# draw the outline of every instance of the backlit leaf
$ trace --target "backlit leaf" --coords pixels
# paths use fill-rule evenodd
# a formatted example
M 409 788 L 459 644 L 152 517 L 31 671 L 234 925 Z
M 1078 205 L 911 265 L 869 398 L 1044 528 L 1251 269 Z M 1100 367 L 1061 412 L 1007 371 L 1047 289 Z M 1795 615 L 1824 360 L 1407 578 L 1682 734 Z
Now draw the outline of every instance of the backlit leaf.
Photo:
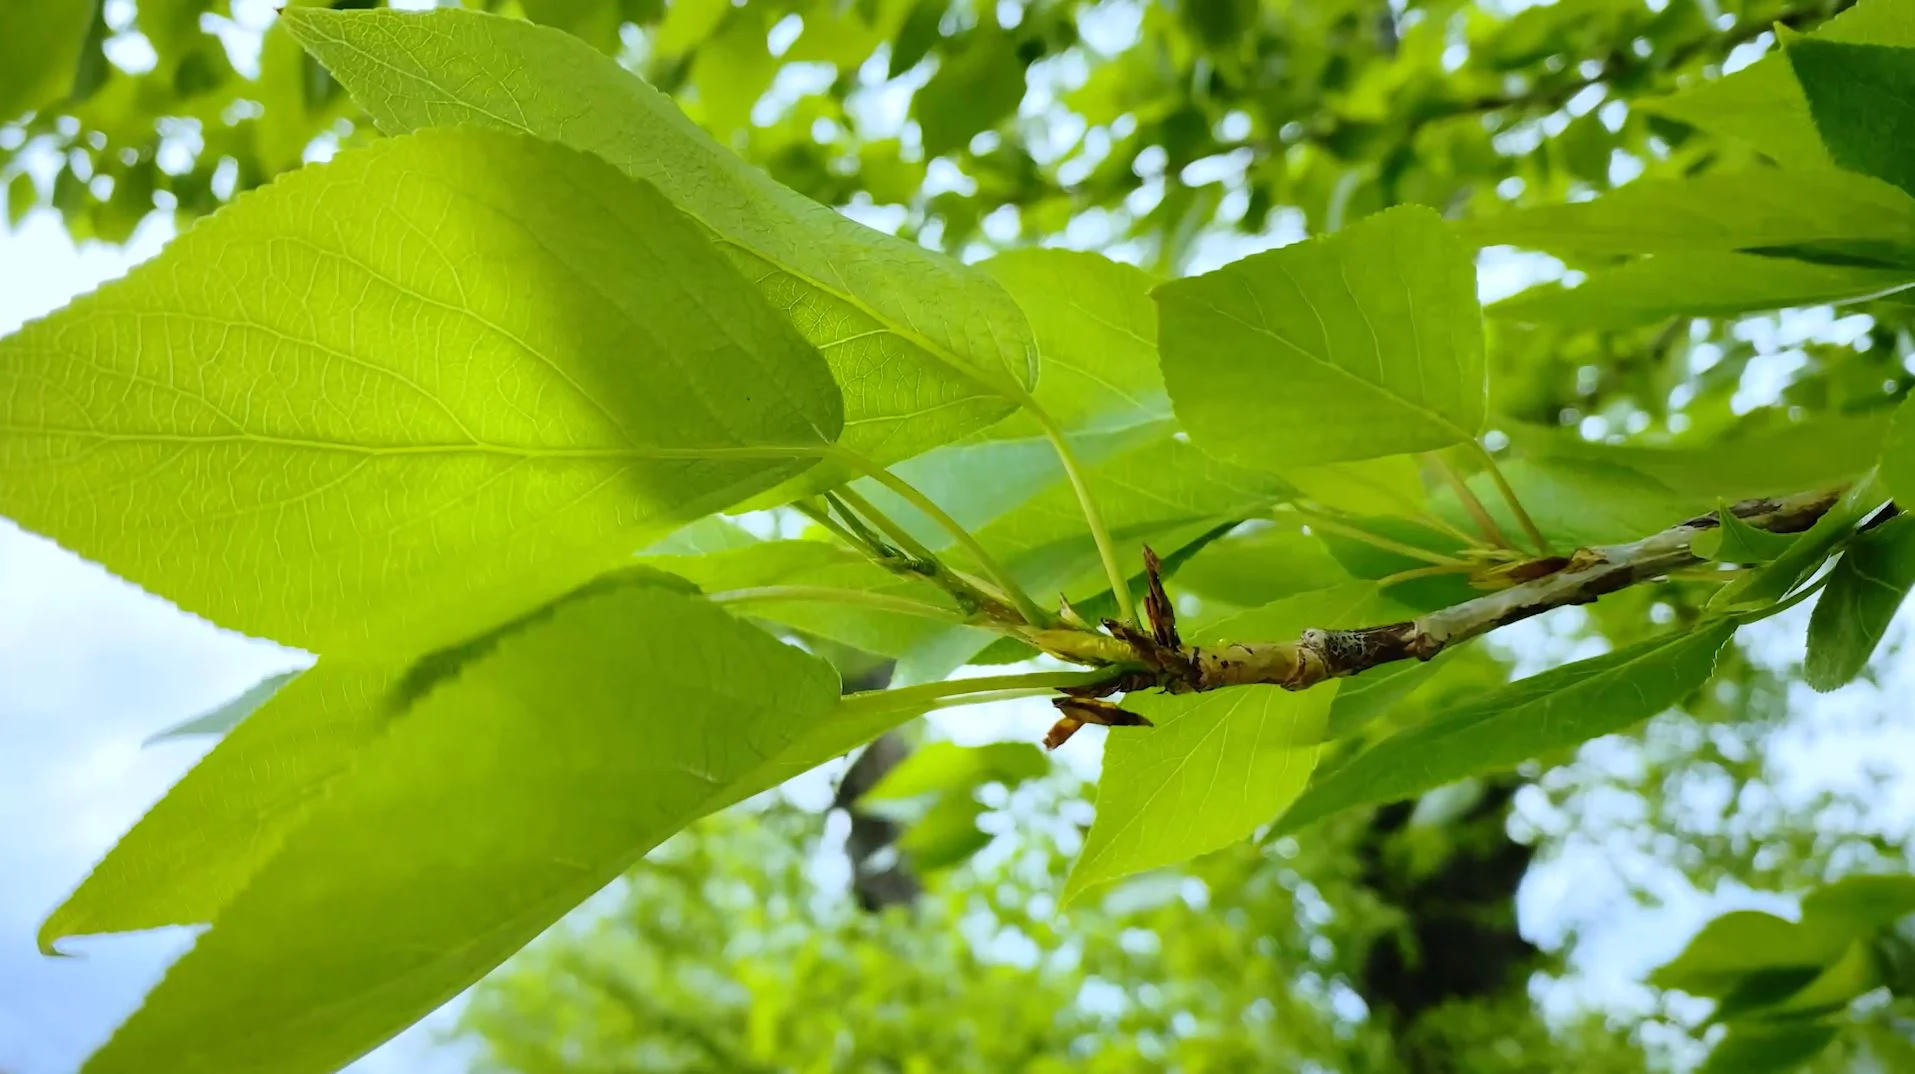
M 1197 445 L 1227 461 L 1275 470 L 1431 450 L 1472 439 L 1483 425 L 1486 403 L 1484 347 L 1471 254 L 1430 210 L 1409 206 L 1374 215 L 1341 232 L 1246 258 L 1211 273 L 1166 284 L 1157 290 L 1163 370 L 1179 418 Z
M 841 402 L 823 362 L 695 227 L 652 189 L 586 154 L 500 131 L 459 130 L 376 142 L 251 194 L 183 235 L 155 260 L 0 343 L 0 512 L 219 624 L 330 655 L 355 647 L 437 647 L 566 591 L 673 527 L 736 502 L 808 467 L 839 431 Z
M 294 32 L 389 133 L 467 123 L 520 130 L 597 154 L 629 174 L 653 181 L 668 198 L 710 230 L 737 265 L 822 353 L 844 390 L 844 445 L 883 464 L 906 458 L 1001 419 L 1036 380 L 1036 350 L 1020 310 L 995 282 L 945 256 L 866 228 L 776 182 L 731 154 L 688 120 L 669 99 L 577 39 L 546 28 L 471 11 L 443 10 L 427 13 L 299 9 L 284 16 Z M 793 490 L 834 485 L 848 474 L 826 464 Z
M 550 616 L 505 639 L 482 660 L 390 723 L 206 933 L 86 1067 L 87 1072 L 249 1071 L 318 1074 L 349 1062 L 456 993 L 689 821 L 762 784 L 768 764 L 833 716 L 838 684 L 829 666 L 735 621 L 699 598 L 652 587 L 626 587 L 563 604 Z

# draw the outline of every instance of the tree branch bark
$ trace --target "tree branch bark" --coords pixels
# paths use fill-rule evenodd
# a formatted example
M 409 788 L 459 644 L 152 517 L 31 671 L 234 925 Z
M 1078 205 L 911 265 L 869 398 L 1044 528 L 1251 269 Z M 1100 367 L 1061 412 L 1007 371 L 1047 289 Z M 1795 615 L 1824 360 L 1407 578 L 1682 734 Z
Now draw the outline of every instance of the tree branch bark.
M 1705 562 L 1690 549 L 1695 537 L 1721 525 L 1715 514 L 1695 517 L 1635 542 L 1578 549 L 1574 554 L 1529 561 L 1513 572 L 1530 580 L 1411 620 L 1356 629 L 1309 629 L 1296 639 L 1281 641 L 1237 641 L 1208 647 L 1177 644 L 1173 623 L 1153 623 L 1151 634 L 1109 620 L 1104 624 L 1111 636 L 1072 652 L 1060 638 L 1050 652 L 1081 662 L 1132 666 L 1093 686 L 1064 688 L 1063 692 L 1079 699 L 1153 688 L 1172 693 L 1194 693 L 1241 685 L 1274 685 L 1296 691 L 1403 659 L 1429 660 L 1448 647 L 1558 607 L 1590 603 L 1607 594 Z M 1727 510 L 1755 528 L 1775 533 L 1797 533 L 1810 527 L 1838 500 L 1842 488 L 1740 501 Z M 1117 642 L 1125 654 L 1114 660 L 1109 642 Z M 1152 601 L 1153 611 L 1169 603 Z

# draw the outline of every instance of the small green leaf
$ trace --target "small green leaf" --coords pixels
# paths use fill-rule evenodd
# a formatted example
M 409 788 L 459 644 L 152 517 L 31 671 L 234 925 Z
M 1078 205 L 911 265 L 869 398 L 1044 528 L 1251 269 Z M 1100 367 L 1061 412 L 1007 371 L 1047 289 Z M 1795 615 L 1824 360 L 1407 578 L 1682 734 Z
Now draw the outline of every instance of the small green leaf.
M 1882 638 L 1915 581 L 1915 518 L 1902 515 L 1857 538 L 1840 557 L 1811 615 L 1803 678 L 1814 689 L 1825 692 L 1841 687 L 1859 675 Z
M 1020 310 L 993 280 L 955 260 L 865 227 L 777 182 L 732 154 L 686 118 L 673 102 L 583 42 L 551 29 L 477 12 L 444 9 L 427 13 L 293 9 L 282 16 L 297 38 L 330 69 L 387 133 L 461 124 L 520 130 L 598 155 L 629 174 L 649 181 L 708 230 L 737 265 L 823 354 L 845 392 L 845 446 L 882 464 L 906 459 L 1002 419 L 1037 380 L 1037 351 Z M 779 502 L 842 482 L 850 473 L 829 463 L 764 500 Z M 659 39 L 675 34 L 679 8 L 700 4 L 674 4 Z M 730 8 L 719 0 L 712 25 Z
M 0 343 L 0 512 L 215 623 L 329 655 L 437 648 L 566 592 L 675 526 L 735 503 L 807 468 L 837 435 L 842 404 L 823 360 L 685 217 L 655 191 L 589 155 L 519 135 L 464 128 L 377 141 L 247 195 L 182 235 L 154 260 Z
M 940 740 L 918 748 L 860 799 L 864 801 L 900 800 L 931 793 L 967 792 L 987 782 L 999 782 L 1010 786 L 1042 775 L 1049 769 L 1049 761 L 1037 746 L 1022 742 L 1002 742 L 970 747 Z
M 1905 149 L 1915 137 L 1915 49 L 1799 38 L 1786 45 L 1787 56 L 1806 98 L 1812 118 L 1831 159 L 1841 168 L 1882 179 L 1906 191 L 1915 194 L 1915 161 Z
M 1856 526 L 1883 502 L 1881 483 L 1872 473 L 1854 484 L 1807 530 L 1792 540 L 1790 545 L 1765 566 L 1722 587 L 1709 602 L 1709 609 L 1756 608 L 1781 599 L 1813 573 L 1839 544 L 1853 535 Z
M 966 860 L 990 843 L 994 837 L 977 826 L 977 820 L 987 808 L 967 794 L 951 794 L 941 798 L 917 821 L 909 825 L 897 841 L 897 847 L 908 855 L 912 865 L 918 872 L 930 872 L 950 867 Z
M 937 70 L 912 99 L 911 113 L 921 128 L 924 151 L 928 157 L 943 156 L 966 146 L 974 135 L 990 129 L 1015 112 L 1025 93 L 1025 63 L 1020 57 L 1015 36 L 994 28 L 980 28 L 946 44 Z
M 828 665 L 738 622 L 699 598 L 656 587 L 629 586 L 562 603 L 548 616 L 502 639 L 492 651 L 390 723 L 328 790 L 268 862 L 86 1067 L 87 1074 L 197 1072 L 324 1074 L 361 1055 L 469 984 L 669 835 L 699 816 L 763 786 L 794 745 L 833 723 L 839 683 Z
M 1695 536 L 1691 543 L 1691 551 L 1699 557 L 1730 564 L 1749 564 L 1770 562 L 1786 552 L 1794 541 L 1794 535 L 1772 533 L 1752 527 L 1726 507 L 1718 508 L 1718 527 Z
M 1655 970 L 1648 980 L 1657 987 L 1677 990 L 1704 997 L 1725 996 L 1747 976 L 1760 971 L 1789 968 L 1819 970 L 1839 957 L 1847 941 L 1761 911 L 1743 910 L 1723 914 L 1708 922 L 1674 959 Z
M 143 744 L 148 745 L 161 741 L 207 734 L 220 735 L 230 731 L 244 719 L 272 699 L 286 684 L 299 675 L 301 671 L 290 671 L 268 676 L 231 700 L 200 715 L 167 728 L 148 737 Z
M 1747 1010 L 1738 1016 L 1738 1020 L 1814 1017 L 1841 1010 L 1856 998 L 1878 987 L 1883 981 L 1873 958 L 1870 944 L 1859 940 L 1850 944 L 1839 957 L 1797 991 L 1768 1006 Z
M 1552 323 L 1574 328 L 1618 328 L 1657 323 L 1672 317 L 1723 317 L 1754 311 L 1822 305 L 1876 297 L 1915 285 L 1915 269 L 1891 269 L 1811 262 L 1789 258 L 1733 253 L 1670 253 L 1638 260 L 1617 269 L 1597 273 L 1572 289 L 1548 283 L 1492 305 L 1486 312 L 1497 319 L 1537 323 Z
M 1716 622 L 1693 631 L 1668 634 L 1602 656 L 1559 667 L 1464 702 L 1386 740 L 1317 781 L 1279 821 L 1280 830 L 1293 831 L 1313 820 L 1356 806 L 1404 799 L 1468 776 L 1510 769 L 1526 760 L 1620 730 L 1676 704 L 1711 676 L 1718 651 L 1735 630 L 1732 623 Z
M 1808 171 L 1756 168 L 1673 179 L 1644 179 L 1590 201 L 1533 207 L 1505 212 L 1460 228 L 1465 238 L 1482 245 L 1505 244 L 1563 253 L 1689 255 L 1820 244 L 1889 242 L 1902 246 L 1915 245 L 1915 201 L 1887 184 L 1868 177 L 1832 170 Z M 1701 278 L 1684 282 L 1693 285 L 1713 282 Z
M 1157 290 L 1163 370 L 1176 411 L 1194 442 L 1226 461 L 1276 470 L 1431 450 L 1472 439 L 1482 428 L 1487 404 L 1484 345 L 1472 255 L 1433 211 L 1405 206 L 1371 216 L 1344 231 L 1250 257 L 1205 275 L 1169 283 Z
M 1245 838 L 1279 814 L 1302 791 L 1314 766 L 1339 683 L 1329 683 L 1296 693 L 1273 686 L 1236 687 L 1197 695 L 1149 695 L 1126 697 L 1123 705 L 1149 718 L 1155 727 L 1114 730 L 1106 738 L 1095 820 L 1065 888 L 1067 902 L 1091 888 L 1137 872 L 1188 860 Z M 1350 583 L 1336 588 L 1298 595 L 1206 627 L 1192 640 L 1289 640 L 1309 628 L 1355 627 L 1400 617 L 1372 583 Z

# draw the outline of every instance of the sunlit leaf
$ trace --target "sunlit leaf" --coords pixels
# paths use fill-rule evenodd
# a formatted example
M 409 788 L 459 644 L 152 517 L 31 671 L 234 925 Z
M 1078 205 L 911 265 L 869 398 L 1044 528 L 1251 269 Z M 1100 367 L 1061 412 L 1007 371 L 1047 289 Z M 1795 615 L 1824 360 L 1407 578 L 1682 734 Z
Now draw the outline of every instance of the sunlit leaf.
M 838 684 L 829 666 L 729 618 L 697 597 L 635 585 L 571 602 L 508 638 L 463 674 L 427 696 L 370 744 L 198 942 L 86 1067 L 88 1072 L 263 1071 L 319 1074 L 350 1061 L 456 993 L 680 827 L 762 782 L 769 767 L 794 743 L 832 719 Z
M 1374 215 L 1341 232 L 1247 258 L 1208 274 L 1169 283 L 1158 289 L 1162 365 L 1177 414 L 1196 443 L 1224 460 L 1276 470 L 1431 450 L 1474 438 L 1485 420 L 1486 390 L 1482 327 L 1475 299 L 1475 273 L 1469 252 L 1433 212 L 1412 206 Z
M 672 527 L 738 501 L 808 467 L 838 433 L 841 403 L 824 363 L 694 227 L 651 188 L 583 153 L 501 132 L 457 130 L 382 141 L 297 173 L 228 207 L 121 280 L 0 342 L 0 512 L 221 625 L 317 651 L 439 646 L 566 591 Z
M 1020 310 L 995 282 L 947 257 L 872 231 L 775 182 L 727 151 L 689 121 L 672 101 L 575 38 L 526 23 L 458 9 L 415 13 L 300 10 L 284 16 L 297 35 L 390 133 L 460 123 L 524 131 L 597 154 L 631 175 L 647 179 L 715 236 L 737 265 L 825 356 L 845 393 L 845 445 L 883 464 L 905 459 L 1006 416 L 1036 379 L 1037 354 Z M 849 475 L 827 464 L 806 477 L 806 487 L 829 485 Z

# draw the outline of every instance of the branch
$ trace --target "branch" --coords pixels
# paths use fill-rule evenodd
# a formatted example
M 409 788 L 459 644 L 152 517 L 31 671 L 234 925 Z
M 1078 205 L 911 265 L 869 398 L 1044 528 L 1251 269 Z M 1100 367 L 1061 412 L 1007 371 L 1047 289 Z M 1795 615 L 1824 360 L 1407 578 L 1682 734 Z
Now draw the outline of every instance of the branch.
M 1530 581 L 1407 621 L 1349 630 L 1310 629 L 1294 640 L 1275 642 L 1233 642 L 1206 647 L 1176 644 L 1174 626 L 1154 623 L 1153 635 L 1106 620 L 1112 639 L 1130 648 L 1129 658 L 1107 662 L 1128 665 L 1098 684 L 1060 689 L 1072 699 L 1105 697 L 1115 693 L 1155 688 L 1171 693 L 1194 693 L 1241 685 L 1264 684 L 1297 690 L 1404 659 L 1428 660 L 1453 645 L 1558 607 L 1591 603 L 1602 596 L 1706 561 L 1690 550 L 1695 536 L 1721 525 L 1717 515 L 1703 515 L 1636 542 L 1580 549 L 1570 556 L 1547 557 L 1519 565 Z M 1810 527 L 1837 501 L 1842 489 L 1827 489 L 1783 497 L 1745 500 L 1727 509 L 1755 528 L 1777 533 L 1797 533 Z

